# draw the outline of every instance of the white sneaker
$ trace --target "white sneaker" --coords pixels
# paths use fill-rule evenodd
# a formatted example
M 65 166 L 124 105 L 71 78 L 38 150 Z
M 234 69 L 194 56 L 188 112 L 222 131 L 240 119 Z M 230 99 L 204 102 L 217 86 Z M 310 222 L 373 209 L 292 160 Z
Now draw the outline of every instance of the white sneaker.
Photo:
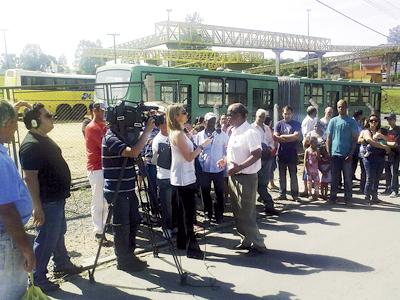
M 389 197 L 392 198 L 397 198 L 398 196 L 398 194 L 397 193 L 393 191 L 390 195 Z

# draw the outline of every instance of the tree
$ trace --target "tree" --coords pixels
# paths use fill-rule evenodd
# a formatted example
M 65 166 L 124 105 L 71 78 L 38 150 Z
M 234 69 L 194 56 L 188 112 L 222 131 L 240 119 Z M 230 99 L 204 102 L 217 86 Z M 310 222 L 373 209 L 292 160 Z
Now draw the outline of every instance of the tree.
M 211 50 L 211 47 L 207 46 L 211 41 L 207 41 L 207 38 L 201 35 L 200 31 L 196 29 L 196 25 L 201 24 L 203 20 L 198 12 L 194 12 L 186 15 L 185 20 L 186 23 L 189 23 L 189 29 L 180 36 L 180 41 L 183 43 L 168 43 L 167 46 L 170 49 L 194 50 Z
M 185 22 L 190 23 L 197 24 L 201 24 L 203 22 L 203 18 L 200 17 L 200 13 L 198 12 L 195 12 L 187 14 L 185 18 Z
M 57 72 L 64 73 L 68 73 L 70 72 L 70 68 L 68 67 L 67 58 L 63 53 L 62 56 L 61 54 L 57 60 Z
M 101 66 L 105 64 L 105 59 L 101 58 L 90 57 L 83 55 L 85 50 L 85 49 L 94 48 L 102 48 L 102 46 L 100 40 L 98 40 L 94 42 L 87 40 L 81 40 L 78 45 L 77 49 L 75 53 L 75 62 L 79 69 L 78 68 L 78 73 L 81 74 L 95 74 L 96 72 L 96 68 Z
M 8 54 L 6 59 L 6 55 L 4 54 L 2 54 L 0 58 L 0 69 L 3 70 L 16 68 L 18 63 L 18 59 L 16 55 L 14 54 Z
M 22 68 L 28 70 L 41 71 L 45 71 L 52 67 L 52 63 L 56 63 L 56 59 L 52 56 L 46 55 L 41 49 L 39 45 L 35 44 L 27 44 L 24 48 L 21 54 L 20 59 L 20 64 Z
M 400 44 L 400 25 L 394 27 L 389 30 L 389 36 L 387 40 L 389 44 Z

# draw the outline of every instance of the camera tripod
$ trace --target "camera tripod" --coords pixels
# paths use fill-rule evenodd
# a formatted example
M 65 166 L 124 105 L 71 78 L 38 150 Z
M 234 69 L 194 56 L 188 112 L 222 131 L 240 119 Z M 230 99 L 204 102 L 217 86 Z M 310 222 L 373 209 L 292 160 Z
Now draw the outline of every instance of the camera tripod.
M 136 163 L 143 176 L 143 181 L 142 181 L 145 194 L 145 202 L 140 191 L 138 192 L 140 201 L 150 235 L 150 240 L 152 245 L 154 257 L 158 257 L 158 248 L 155 241 L 155 235 L 150 216 L 151 210 L 151 206 L 149 198 L 149 191 L 148 187 L 149 179 L 144 165 L 143 158 L 139 156 Z M 110 224 L 113 213 L 113 203 L 117 200 L 118 194 L 124 173 L 127 164 L 128 158 L 125 158 L 123 162 L 117 183 L 116 189 L 111 202 L 109 205 L 106 221 L 101 237 L 92 270 L 88 270 L 90 283 L 95 283 L 94 274 L 97 267 L 100 254 L 106 231 L 112 224 Z M 186 285 L 188 273 L 183 270 L 182 265 L 177 256 L 176 250 L 170 235 L 165 228 L 162 228 L 165 237 L 167 241 L 180 278 L 180 285 Z M 138 186 L 138 176 L 136 176 L 136 183 Z M 152 195 L 155 200 L 157 195 Z

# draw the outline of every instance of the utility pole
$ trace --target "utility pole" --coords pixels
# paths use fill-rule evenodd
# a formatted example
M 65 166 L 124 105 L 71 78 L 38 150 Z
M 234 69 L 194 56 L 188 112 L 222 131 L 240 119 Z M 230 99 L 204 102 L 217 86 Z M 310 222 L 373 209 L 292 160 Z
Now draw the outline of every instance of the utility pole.
M 169 23 L 170 19 L 170 14 L 172 11 L 172 9 L 166 9 L 167 13 L 167 20 Z
M 9 59 L 7 49 L 6 37 L 6 33 L 7 29 L 0 29 L 3 33 L 4 42 L 5 54 L 5 61 L 6 67 L 8 70 L 9 66 Z
M 166 9 L 167 15 L 167 31 L 166 35 L 167 33 L 166 39 L 167 37 L 167 41 L 169 41 L 170 37 L 170 14 L 172 11 L 172 9 L 170 8 L 168 9 Z M 170 61 L 167 61 L 167 66 L 170 67 Z
M 114 36 L 113 37 L 113 41 L 114 57 L 114 62 L 116 65 L 117 61 L 116 48 L 116 36 L 120 36 L 119 35 L 118 33 L 110 33 L 106 35 Z
M 310 25 L 309 22 L 309 18 L 311 9 L 307 9 L 307 40 L 307 78 L 309 78 L 309 60 L 310 40 L 310 36 L 309 29 Z

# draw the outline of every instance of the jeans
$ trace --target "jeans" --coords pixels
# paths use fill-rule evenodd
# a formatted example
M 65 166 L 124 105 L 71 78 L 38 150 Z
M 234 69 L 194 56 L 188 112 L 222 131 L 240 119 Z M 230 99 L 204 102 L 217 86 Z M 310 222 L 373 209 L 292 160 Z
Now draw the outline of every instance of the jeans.
M 213 214 L 213 206 L 212 199 L 210 194 L 211 190 L 211 182 L 213 182 L 215 192 L 216 196 L 215 215 L 216 219 L 223 217 L 224 209 L 224 171 L 220 171 L 222 172 L 216 173 L 201 172 L 201 186 L 204 204 L 204 209 L 210 219 Z
M 45 221 L 43 225 L 37 228 L 37 235 L 34 242 L 34 251 L 36 259 L 36 268 L 34 271 L 34 281 L 38 284 L 43 283 L 47 281 L 46 275 L 48 271 L 47 266 L 52 255 L 53 257 L 55 271 L 60 270 L 71 262 L 66 249 L 64 236 L 66 232 L 67 228 L 65 216 L 65 199 L 62 200 L 52 202 L 42 203 L 42 207 L 45 215 Z
M 395 192 L 397 195 L 399 188 L 399 183 L 398 179 L 399 171 L 399 167 L 400 155 L 396 154 L 397 155 L 394 155 L 392 160 L 385 163 L 385 169 L 386 185 L 386 189 L 391 192 Z
M 157 172 L 156 165 L 150 164 L 146 164 L 146 169 L 148 180 L 148 192 L 150 200 L 151 207 L 152 213 L 156 214 L 157 213 L 159 212 L 159 203 L 157 197 Z
M 257 190 L 259 195 L 261 199 L 264 203 L 266 209 L 273 209 L 274 207 L 274 203 L 271 196 L 268 191 L 267 187 L 269 182 L 272 179 L 271 174 L 272 164 L 275 157 L 266 160 L 262 160 L 262 166 L 261 168 L 258 172 L 258 183 Z
M 372 155 L 368 157 L 363 159 L 364 167 L 365 165 L 366 175 L 366 183 L 364 191 L 364 194 L 368 197 L 372 196 L 373 200 L 377 198 L 377 192 L 379 184 L 380 177 L 382 174 L 384 166 L 384 157 L 380 156 L 372 156 Z
M 173 229 L 172 218 L 172 192 L 173 188 L 171 184 L 170 183 L 170 179 L 157 179 L 157 181 L 159 189 L 159 196 L 161 204 L 161 209 L 162 225 L 163 229 Z
M 331 192 L 330 199 L 336 202 L 339 184 L 341 180 L 341 175 L 343 171 L 344 185 L 344 193 L 345 201 L 350 201 L 352 198 L 352 174 L 353 176 L 352 169 L 352 160 L 346 162 L 345 157 L 341 156 L 331 156 L 331 173 L 332 177 L 331 186 Z
M 352 176 L 354 179 L 358 163 L 360 160 L 360 164 L 361 166 L 362 162 L 360 158 L 359 159 L 360 147 L 362 145 L 358 144 L 357 144 L 354 152 L 352 158 Z
M 0 235 L 0 299 L 20 300 L 24 294 L 27 288 L 28 278 L 26 271 L 24 269 L 24 259 L 21 253 L 10 236 L 6 232 L 2 232 Z
M 366 181 L 366 171 L 364 165 L 363 159 L 360 159 L 361 176 L 360 177 L 360 192 L 364 192 Z
M 113 223 L 112 221 L 114 240 L 114 250 L 117 257 L 117 262 L 120 264 L 130 260 L 133 256 L 136 245 L 136 233 L 141 220 L 138 209 L 138 200 L 135 193 L 121 193 L 117 198 L 113 204 Z
M 292 162 L 285 162 L 280 159 L 278 156 L 277 161 L 279 172 L 280 194 L 282 196 L 286 196 L 287 189 L 286 186 L 286 169 L 290 170 L 289 171 L 290 178 L 291 192 L 292 197 L 298 197 L 299 192 L 298 191 L 297 167 L 297 163 L 296 161 Z

